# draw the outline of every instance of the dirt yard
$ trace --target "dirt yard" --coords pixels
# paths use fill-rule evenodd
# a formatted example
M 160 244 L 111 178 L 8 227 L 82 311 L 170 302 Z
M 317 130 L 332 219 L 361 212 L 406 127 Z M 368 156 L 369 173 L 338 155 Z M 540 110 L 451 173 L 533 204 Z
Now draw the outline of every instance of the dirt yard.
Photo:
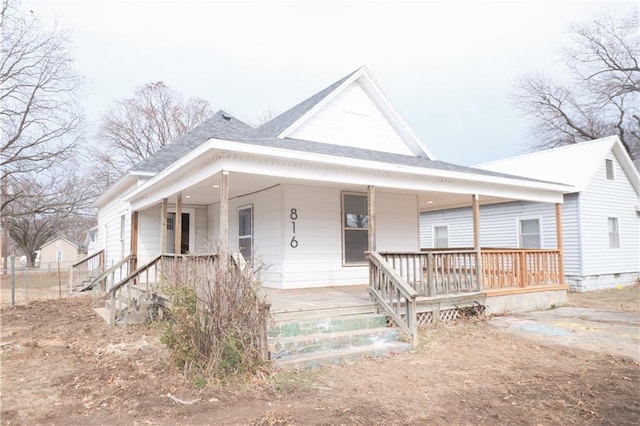
M 422 345 L 414 352 L 377 359 L 367 359 L 346 365 L 330 366 L 314 372 L 289 372 L 270 375 L 241 384 L 222 386 L 214 385 L 198 390 L 169 368 L 166 352 L 159 342 L 157 329 L 152 325 L 129 326 L 110 329 L 89 307 L 90 299 L 85 296 L 23 303 L 11 309 L 3 295 L 0 344 L 1 352 L 1 424 L 52 424 L 57 425 L 140 424 L 291 425 L 521 424 L 534 425 L 637 424 L 640 417 L 640 365 L 632 360 L 548 344 L 504 332 L 478 320 L 422 330 Z M 596 304 L 600 308 L 640 311 L 640 288 L 636 288 L 570 296 L 571 306 Z M 175 402 L 168 394 L 189 404 Z

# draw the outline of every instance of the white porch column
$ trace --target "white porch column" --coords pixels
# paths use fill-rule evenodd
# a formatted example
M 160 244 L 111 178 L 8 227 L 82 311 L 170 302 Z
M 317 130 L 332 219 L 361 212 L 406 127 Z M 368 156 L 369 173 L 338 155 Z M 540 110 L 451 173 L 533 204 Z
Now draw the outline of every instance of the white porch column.
M 175 229 L 175 254 L 180 255 L 182 251 L 182 194 L 180 191 L 176 196 L 176 213 L 174 231 Z
M 229 226 L 228 225 L 229 219 L 228 215 L 229 205 L 229 172 L 225 170 L 221 171 L 220 186 L 220 194 L 219 231 L 220 239 L 219 250 L 221 267 L 224 272 L 228 269 L 228 243 L 229 237 L 228 230 Z
M 375 209 L 375 187 L 370 185 L 368 188 L 368 216 L 369 222 L 368 243 L 368 247 L 370 252 L 376 251 L 376 222 L 375 218 L 376 214 Z
M 478 285 L 478 291 L 482 291 L 483 284 L 482 281 L 482 260 L 480 242 L 480 224 L 479 201 L 479 194 L 472 194 L 473 229 L 473 233 L 474 249 L 476 253 L 476 278 Z

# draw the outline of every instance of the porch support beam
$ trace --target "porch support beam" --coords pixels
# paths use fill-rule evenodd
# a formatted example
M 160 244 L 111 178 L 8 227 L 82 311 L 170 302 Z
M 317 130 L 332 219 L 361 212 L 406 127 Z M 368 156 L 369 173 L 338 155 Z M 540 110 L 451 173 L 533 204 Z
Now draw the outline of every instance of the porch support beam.
M 229 236 L 228 232 L 229 226 L 229 171 L 222 170 L 220 176 L 220 191 L 219 234 L 220 238 L 219 249 L 219 254 L 222 271 L 226 271 L 228 268 L 228 242 Z
M 176 196 L 176 207 L 175 228 L 174 226 L 175 232 L 175 254 L 177 255 L 181 254 L 182 246 L 182 194 L 180 191 Z
M 137 269 L 138 242 L 138 231 L 139 213 L 140 212 L 136 211 L 131 212 L 131 216 L 130 250 L 130 254 L 133 256 L 130 262 L 130 271 L 133 271 Z
M 476 278 L 478 285 L 478 291 L 482 291 L 483 284 L 482 281 L 482 259 L 480 243 L 480 222 L 479 199 L 479 194 L 472 194 L 472 205 L 473 227 L 473 235 L 474 249 L 476 253 Z
M 167 227 L 168 205 L 168 200 L 163 197 L 161 207 L 161 248 L 160 252 L 165 254 L 167 247 Z
M 557 248 L 559 252 L 558 257 L 558 261 L 559 284 L 564 285 L 565 281 L 564 274 L 564 265 L 563 244 L 562 221 L 562 205 L 559 203 L 555 203 L 556 228 L 557 244 Z
M 376 251 L 376 222 L 375 199 L 375 186 L 370 185 L 368 188 L 368 218 L 369 222 L 368 243 L 369 251 L 373 252 Z

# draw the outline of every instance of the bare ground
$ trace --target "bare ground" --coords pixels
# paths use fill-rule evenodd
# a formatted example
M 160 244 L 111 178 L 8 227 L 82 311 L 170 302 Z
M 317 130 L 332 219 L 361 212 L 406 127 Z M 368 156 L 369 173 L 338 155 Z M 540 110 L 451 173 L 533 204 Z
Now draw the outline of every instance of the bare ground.
M 637 424 L 640 416 L 640 365 L 632 360 L 548 344 L 503 332 L 478 320 L 422 330 L 422 345 L 413 352 L 376 359 L 367 359 L 345 365 L 331 366 L 312 372 L 288 372 L 273 374 L 232 385 L 211 385 L 198 391 L 170 367 L 165 349 L 159 342 L 157 326 L 145 325 L 110 328 L 92 312 L 89 297 L 67 297 L 59 300 L 31 301 L 11 308 L 4 302 L 1 313 L 0 358 L 0 424 L 84 424 L 215 424 L 294 425 L 517 424 L 546 425 Z M 571 305 L 636 311 L 640 313 L 640 288 L 634 288 L 569 296 Z M 168 394 L 188 404 L 175 402 Z

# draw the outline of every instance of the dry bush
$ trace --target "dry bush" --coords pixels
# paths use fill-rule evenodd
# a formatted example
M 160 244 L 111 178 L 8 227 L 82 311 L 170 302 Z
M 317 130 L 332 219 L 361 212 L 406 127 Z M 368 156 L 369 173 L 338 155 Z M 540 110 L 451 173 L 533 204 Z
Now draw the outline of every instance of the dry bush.
M 246 264 L 240 266 L 230 258 L 228 271 L 223 271 L 219 257 L 213 255 L 203 256 L 194 255 L 174 258 L 163 266 L 163 272 L 166 282 L 163 292 L 169 297 L 168 307 L 169 315 L 162 332 L 161 341 L 168 346 L 173 363 L 190 378 L 197 387 L 203 387 L 212 379 L 227 379 L 232 376 L 254 374 L 265 365 L 263 353 L 266 342 L 266 325 L 268 318 L 268 305 L 262 296 L 260 282 L 255 279 L 260 268 Z

